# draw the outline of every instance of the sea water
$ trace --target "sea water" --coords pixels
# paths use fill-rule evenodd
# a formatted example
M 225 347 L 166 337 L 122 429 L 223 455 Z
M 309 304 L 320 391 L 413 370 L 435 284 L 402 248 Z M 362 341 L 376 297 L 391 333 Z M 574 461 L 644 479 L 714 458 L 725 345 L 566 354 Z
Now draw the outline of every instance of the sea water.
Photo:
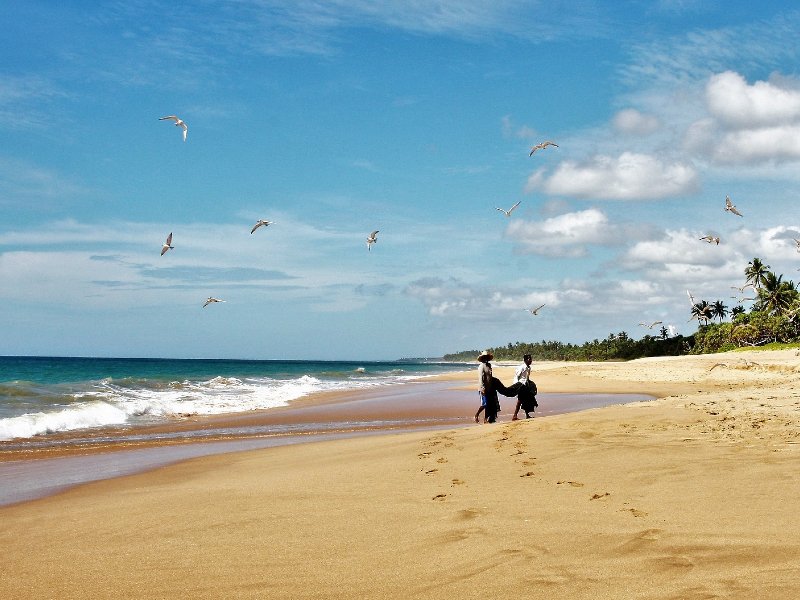
M 285 406 L 293 400 L 318 392 L 351 390 L 399 384 L 437 374 L 468 370 L 465 364 L 430 361 L 321 361 L 47 357 L 0 357 L 0 440 L 20 440 L 79 430 L 152 424 L 183 417 L 247 412 Z

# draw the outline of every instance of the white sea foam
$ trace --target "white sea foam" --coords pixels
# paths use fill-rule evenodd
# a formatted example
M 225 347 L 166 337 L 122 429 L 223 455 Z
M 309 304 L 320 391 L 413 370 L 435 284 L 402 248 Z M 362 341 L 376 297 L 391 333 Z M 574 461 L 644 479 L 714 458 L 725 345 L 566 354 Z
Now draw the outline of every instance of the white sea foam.
M 258 379 L 240 379 L 228 377 L 216 377 L 207 381 L 187 381 L 154 387 L 127 387 L 108 379 L 97 381 L 91 389 L 73 394 L 74 402 L 55 407 L 50 411 L 38 412 L 0 419 L 0 440 L 27 438 L 52 433 L 110 426 L 150 422 L 187 415 L 209 415 L 263 410 L 287 405 L 290 401 L 317 392 L 378 386 L 402 381 L 405 377 L 394 377 L 386 379 L 324 381 L 308 375 L 288 380 Z

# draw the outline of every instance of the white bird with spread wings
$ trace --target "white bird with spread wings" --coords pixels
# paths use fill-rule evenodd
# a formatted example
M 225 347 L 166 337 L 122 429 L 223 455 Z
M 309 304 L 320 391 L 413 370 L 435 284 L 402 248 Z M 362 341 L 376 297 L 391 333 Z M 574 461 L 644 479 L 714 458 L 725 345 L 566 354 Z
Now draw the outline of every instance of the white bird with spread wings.
M 558 145 L 551 141 L 548 140 L 535 145 L 532 147 L 529 156 L 532 156 L 537 150 L 541 150 L 546 148 L 550 146 L 558 147 Z
M 656 325 L 662 324 L 662 321 L 658 320 L 660 321 L 655 321 L 649 324 L 647 324 L 643 322 L 638 323 L 638 325 L 643 326 L 649 329 L 653 329 Z
M 203 306 L 203 308 L 204 308 L 210 304 L 215 303 L 225 302 L 225 300 L 223 300 L 213 297 L 208 297 Z
M 379 230 L 376 230 L 371 233 L 370 234 L 367 239 L 367 246 L 368 250 L 371 250 L 371 245 L 377 242 L 377 235 L 379 232 Z
M 729 198 L 726 194 L 725 203 L 725 210 L 734 214 L 741 217 L 743 216 Z
M 539 310 L 545 306 L 545 304 L 543 304 L 535 308 L 529 308 L 523 309 L 535 316 L 538 315 Z
M 168 250 L 173 249 L 172 242 L 173 234 L 174 233 L 170 232 L 166 239 L 165 243 L 162 246 L 161 252 L 161 256 L 163 256 Z
M 175 126 L 182 128 L 182 133 L 184 143 L 187 138 L 188 129 L 188 125 L 176 115 L 170 115 L 159 118 L 159 120 L 171 120 L 175 121 Z
M 512 212 L 521 204 L 521 201 L 517 201 L 511 208 L 507 210 L 497 207 L 495 209 L 505 214 L 506 217 L 510 217 Z
M 251 230 L 251 234 L 253 234 L 259 227 L 264 226 L 268 226 L 274 223 L 275 222 L 260 219 L 256 223 L 252 228 Z

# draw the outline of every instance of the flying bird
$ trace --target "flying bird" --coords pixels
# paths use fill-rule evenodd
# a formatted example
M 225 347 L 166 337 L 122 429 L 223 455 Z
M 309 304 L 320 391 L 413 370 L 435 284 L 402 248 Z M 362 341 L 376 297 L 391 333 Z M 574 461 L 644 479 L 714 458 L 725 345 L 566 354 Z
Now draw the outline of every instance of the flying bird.
M 379 230 L 375 230 L 368 236 L 367 241 L 367 246 L 368 250 L 371 250 L 371 245 L 377 242 L 377 235 L 379 232 Z
M 731 289 L 733 289 L 737 290 L 743 293 L 745 289 L 749 287 L 754 287 L 754 284 L 750 283 L 748 283 L 741 287 L 735 286 L 731 286 Z
M 536 308 L 529 308 L 523 309 L 529 312 L 533 315 L 538 315 L 538 311 L 546 305 L 544 303 Z
M 274 222 L 266 220 L 261 220 L 260 218 L 252 228 L 251 230 L 251 234 L 253 234 L 259 227 L 264 226 L 268 226 L 274 223 Z
M 738 210 L 735 205 L 731 202 L 730 198 L 726 194 L 725 203 L 725 210 L 741 217 L 743 216 Z
M 205 302 L 203 306 L 203 308 L 212 303 L 226 302 L 225 301 L 225 300 L 218 299 L 213 297 L 209 297 Z
M 173 234 L 174 233 L 170 232 L 166 239 L 165 243 L 162 246 L 161 252 L 161 256 L 163 256 L 169 249 L 173 249 L 172 242 Z
M 653 323 L 647 324 L 643 322 L 641 322 L 637 325 L 643 326 L 649 329 L 653 329 L 656 325 L 662 324 L 662 321 L 654 321 Z
M 796 244 L 796 248 L 799 253 L 800 251 L 800 239 L 794 238 L 792 238 L 793 240 Z
M 720 241 L 720 237 L 715 237 L 710 235 L 706 235 L 698 239 L 700 240 L 708 242 L 709 244 L 714 243 L 718 245 L 719 245 Z
M 553 142 L 548 140 L 535 145 L 531 149 L 529 156 L 531 156 L 538 150 L 544 149 L 549 146 L 553 146 L 558 147 L 558 145 Z
M 175 121 L 175 126 L 182 128 L 183 141 L 185 142 L 187 138 L 188 128 L 187 124 L 185 122 L 175 115 L 170 115 L 159 118 L 159 120 L 171 120 Z
M 520 205 L 521 201 L 517 201 L 511 208 L 507 210 L 500 208 L 496 207 L 496 211 L 497 210 L 504 213 L 506 217 L 510 217 L 511 213 Z
M 690 290 L 686 290 L 686 292 L 688 296 L 690 304 L 690 306 L 694 307 L 695 303 L 695 300 L 693 296 L 689 291 Z

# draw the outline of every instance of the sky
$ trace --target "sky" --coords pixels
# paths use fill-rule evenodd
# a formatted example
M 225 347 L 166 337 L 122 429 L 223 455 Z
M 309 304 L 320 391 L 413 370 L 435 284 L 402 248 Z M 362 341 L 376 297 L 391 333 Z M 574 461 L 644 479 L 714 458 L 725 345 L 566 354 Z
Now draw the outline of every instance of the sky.
M 688 296 L 736 306 L 748 261 L 758 257 L 786 280 L 797 280 L 800 182 L 800 12 L 787 2 L 665 0 L 648 2 L 457 0 L 265 0 L 70 2 L 30 0 L 0 6 L 0 305 L 0 355 L 369 360 L 441 356 L 445 353 L 545 340 L 580 343 L 623 331 L 635 339 L 659 332 L 639 325 L 659 320 L 677 334 L 693 334 Z M 186 142 L 173 122 L 158 118 L 176 114 L 189 126 Z M 532 146 L 547 139 L 558 144 L 530 154 Z M 728 195 L 743 217 L 723 210 Z M 168 233 L 173 232 L 173 249 L 159 254 Z M 375 229 L 379 240 L 369 250 L 365 238 Z M 275 222 L 249 233 L 259 218 Z M 706 235 L 721 237 L 719 245 L 699 240 Z M 202 306 L 212 296 L 226 301 Z

